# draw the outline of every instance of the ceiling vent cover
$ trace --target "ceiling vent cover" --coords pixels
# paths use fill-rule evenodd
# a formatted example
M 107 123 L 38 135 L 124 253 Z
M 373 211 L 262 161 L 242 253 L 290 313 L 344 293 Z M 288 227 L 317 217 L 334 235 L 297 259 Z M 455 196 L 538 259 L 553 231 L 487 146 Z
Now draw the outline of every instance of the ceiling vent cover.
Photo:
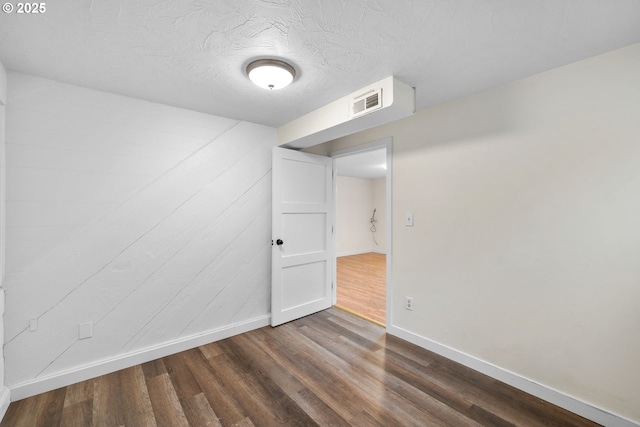
M 350 110 L 351 118 L 359 116 L 375 110 L 382 107 L 382 88 L 370 90 L 353 98 L 351 102 L 351 108 Z
M 277 131 L 279 145 L 288 148 L 300 149 L 327 142 L 344 136 L 349 135 L 409 116 L 415 112 L 415 92 L 413 88 L 391 76 L 376 82 L 351 93 L 279 127 Z

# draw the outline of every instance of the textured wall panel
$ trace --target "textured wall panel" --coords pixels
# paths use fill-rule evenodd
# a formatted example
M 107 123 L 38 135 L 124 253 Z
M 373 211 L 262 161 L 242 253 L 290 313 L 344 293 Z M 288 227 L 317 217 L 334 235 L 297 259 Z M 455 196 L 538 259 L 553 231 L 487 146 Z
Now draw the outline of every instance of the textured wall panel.
M 14 73 L 10 75 L 9 107 L 8 253 L 6 340 L 8 384 L 18 384 L 235 323 L 269 313 L 271 148 L 275 143 L 275 129 L 70 86 Z M 92 321 L 94 337 L 78 341 L 78 323 Z M 38 330 L 30 333 L 28 326 L 30 318 L 38 318 Z M 34 116 L 41 122 L 35 130 L 28 125 Z

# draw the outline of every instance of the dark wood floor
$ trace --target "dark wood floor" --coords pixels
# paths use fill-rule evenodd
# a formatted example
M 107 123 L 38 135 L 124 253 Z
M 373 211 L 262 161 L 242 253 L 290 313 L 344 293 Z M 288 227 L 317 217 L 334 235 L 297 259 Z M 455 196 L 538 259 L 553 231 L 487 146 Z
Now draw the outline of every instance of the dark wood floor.
M 337 257 L 337 306 L 382 325 L 386 324 L 386 255 L 377 253 L 365 253 L 365 254 Z
M 385 333 L 383 328 L 338 309 L 333 308 L 275 328 L 267 327 L 64 388 L 12 403 L 0 426 L 131 426 L 343 426 L 591 426 L 595 424 L 492 379 Z

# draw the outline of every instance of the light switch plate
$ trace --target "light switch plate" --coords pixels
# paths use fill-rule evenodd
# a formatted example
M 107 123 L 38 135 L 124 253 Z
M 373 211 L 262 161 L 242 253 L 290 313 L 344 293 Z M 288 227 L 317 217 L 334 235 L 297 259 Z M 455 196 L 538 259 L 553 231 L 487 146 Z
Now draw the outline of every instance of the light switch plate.
M 413 212 L 407 212 L 405 216 L 405 226 L 412 226 L 414 225 L 414 221 Z

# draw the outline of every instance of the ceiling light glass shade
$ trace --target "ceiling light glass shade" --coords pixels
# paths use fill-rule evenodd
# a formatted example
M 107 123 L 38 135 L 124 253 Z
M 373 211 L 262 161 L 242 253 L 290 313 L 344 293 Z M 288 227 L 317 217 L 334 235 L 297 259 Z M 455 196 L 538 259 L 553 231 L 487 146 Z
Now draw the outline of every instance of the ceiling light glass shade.
M 262 59 L 250 63 L 247 67 L 247 74 L 250 80 L 255 84 L 263 88 L 273 90 L 280 89 L 289 85 L 293 80 L 296 74 L 295 69 L 290 65 L 282 61 L 270 59 Z

